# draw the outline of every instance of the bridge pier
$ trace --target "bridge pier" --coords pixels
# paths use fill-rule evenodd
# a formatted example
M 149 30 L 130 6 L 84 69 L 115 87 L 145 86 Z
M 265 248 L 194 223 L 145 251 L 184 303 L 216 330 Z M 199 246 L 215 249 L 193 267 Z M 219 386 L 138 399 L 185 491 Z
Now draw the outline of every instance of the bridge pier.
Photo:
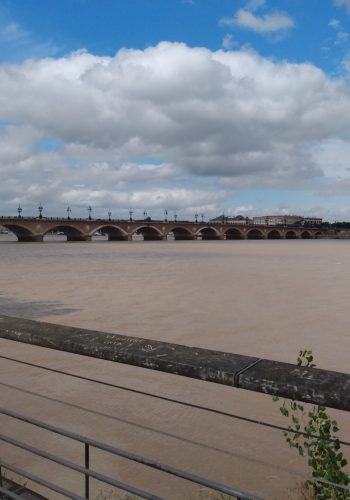
M 84 236 L 85 235 L 75 235 L 69 234 L 71 235 L 67 235 L 67 242 L 74 242 L 91 241 L 92 236 L 88 235 Z
M 125 236 L 115 235 L 108 235 L 108 241 L 131 241 L 132 237 L 129 235 Z
M 157 235 L 149 234 L 145 234 L 143 235 L 144 241 L 161 241 L 167 238 L 166 237 L 166 236 Z
M 25 235 L 21 234 L 23 235 L 17 235 L 18 239 L 18 242 L 42 242 L 43 240 L 43 236 L 41 235 Z
M 224 239 L 224 235 L 202 235 L 201 239 L 206 241 L 211 240 L 222 240 Z
M 174 235 L 175 242 L 176 241 L 184 241 L 193 240 L 197 239 L 197 237 L 192 235 L 188 235 L 183 234 L 179 235 Z
M 175 242 L 176 241 L 181 240 L 187 241 L 189 240 L 193 240 L 197 239 L 197 236 L 184 231 L 174 231 L 173 233 Z M 167 239 L 167 235 L 166 238 L 164 239 Z

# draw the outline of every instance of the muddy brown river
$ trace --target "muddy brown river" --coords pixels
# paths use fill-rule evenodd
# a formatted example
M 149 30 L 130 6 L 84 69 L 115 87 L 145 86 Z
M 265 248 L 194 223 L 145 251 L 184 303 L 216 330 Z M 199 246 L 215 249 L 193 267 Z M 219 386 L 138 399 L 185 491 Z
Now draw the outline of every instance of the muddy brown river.
M 56 236 L 42 243 L 16 243 L 10 235 L 0 235 L 0 310 L 2 314 L 219 350 L 295 363 L 299 348 L 313 349 L 318 367 L 349 373 L 350 337 L 349 297 L 350 293 L 350 240 L 200 241 L 115 242 L 67 243 Z M 305 462 L 286 446 L 281 432 L 231 418 L 47 371 L 0 358 L 2 405 L 60 426 L 267 498 L 300 498 L 297 488 L 307 470 Z M 279 415 L 278 407 L 269 397 L 184 378 L 1 340 L 1 354 L 95 379 L 174 398 L 208 407 L 273 423 L 287 423 Z M 205 489 L 121 459 L 112 459 L 101 452 L 93 452 L 92 464 L 95 469 L 169 499 L 221 498 Z M 83 478 L 60 467 L 1 443 L 0 452 L 7 460 L 82 494 Z M 82 464 L 83 447 L 1 416 L 2 428 L 11 434 Z M 111 487 L 92 481 L 93 498 L 114 498 Z M 350 419 L 348 414 L 332 412 L 341 424 L 341 436 L 349 439 Z M 42 488 L 48 498 L 63 498 Z

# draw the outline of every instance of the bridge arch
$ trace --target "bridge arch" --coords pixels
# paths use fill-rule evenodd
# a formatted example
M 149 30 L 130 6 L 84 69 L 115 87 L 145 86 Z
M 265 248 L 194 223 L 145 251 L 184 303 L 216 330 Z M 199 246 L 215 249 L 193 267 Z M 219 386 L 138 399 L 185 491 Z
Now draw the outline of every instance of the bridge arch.
M 136 235 L 142 236 L 144 240 L 144 241 L 161 240 L 163 239 L 163 235 L 156 227 L 149 225 L 140 225 L 140 226 L 134 229 L 132 233 L 132 238 Z
M 225 234 L 226 240 L 239 240 L 243 239 L 243 235 L 241 231 L 237 228 L 233 227 L 235 228 L 230 228 L 225 231 Z
M 282 235 L 281 234 L 277 229 L 272 229 L 274 230 L 270 230 L 267 234 L 267 239 L 282 239 Z
M 108 237 L 108 241 L 128 241 L 128 234 L 122 229 L 118 226 L 111 224 L 105 224 L 100 226 L 99 226 L 94 229 L 93 233 L 99 231 L 107 235 Z
M 262 231 L 259 229 L 256 228 L 249 230 L 247 234 L 247 239 L 251 239 L 256 240 L 264 239 L 264 235 Z
M 317 231 L 314 236 L 316 239 L 319 239 L 323 237 L 323 233 L 321 231 Z
M 170 235 L 169 234 L 169 233 L 173 233 L 175 241 L 176 240 L 191 240 L 193 239 L 193 235 L 189 229 L 182 226 L 174 226 L 167 231 L 166 236 Z
M 220 234 L 215 228 L 207 226 L 205 226 L 200 228 L 196 231 L 196 235 L 197 239 L 199 237 L 203 240 L 215 240 L 220 239 Z
M 298 237 L 295 231 L 293 230 L 288 230 L 285 235 L 285 238 L 288 239 L 297 239 Z
M 20 224 L 16 223 L 12 223 L 10 224 L 2 224 L 3 226 L 4 227 L 10 231 L 15 234 L 19 242 L 27 242 L 42 241 L 42 237 L 35 234 L 25 227 L 24 227 Z
M 45 237 L 46 236 L 50 233 L 54 232 L 63 234 L 67 237 L 67 241 L 71 242 L 72 241 L 87 241 L 91 239 L 91 236 L 84 235 L 81 231 L 72 225 L 67 224 L 60 224 L 56 225 L 53 225 L 47 229 L 43 236 Z
M 311 239 L 312 237 L 310 232 L 308 231 L 303 231 L 301 234 L 301 239 Z

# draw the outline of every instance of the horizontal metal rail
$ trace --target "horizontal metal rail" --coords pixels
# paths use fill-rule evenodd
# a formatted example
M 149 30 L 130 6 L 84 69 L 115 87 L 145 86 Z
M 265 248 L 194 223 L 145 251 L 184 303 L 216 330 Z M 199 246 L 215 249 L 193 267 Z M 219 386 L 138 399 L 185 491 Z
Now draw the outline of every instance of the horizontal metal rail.
M 279 425 L 273 423 L 244 416 L 201 405 L 178 399 L 132 388 L 131 387 L 113 383 L 77 374 L 35 363 L 18 359 L 0 354 L 0 359 L 4 359 L 9 361 L 44 370 L 85 381 L 118 389 L 136 394 L 153 398 L 191 408 L 238 420 L 281 431 L 289 431 L 288 427 Z M 312 434 L 299 430 L 294 429 L 293 433 L 318 439 L 322 436 L 316 434 Z M 350 446 L 350 441 L 336 438 L 331 438 L 326 441 L 333 442 L 339 442 L 340 445 Z M 16 387 L 1 383 L 0 384 L 1 385 L 19 390 L 24 390 Z
M 23 500 L 23 497 L 18 495 L 10 490 L 7 489 L 1 486 L 0 487 L 0 493 L 1 493 L 12 499 L 17 500 Z
M 138 496 L 147 500 L 161 500 L 161 498 L 127 484 L 113 479 L 105 475 L 96 472 L 78 465 L 70 461 L 52 454 L 40 449 L 27 444 L 5 435 L 0 434 L 0 440 L 12 445 L 18 447 L 36 455 L 59 464 L 82 474 L 86 477 L 91 477 L 97 480 L 105 483 Z
M 119 222 L 130 223 L 128 222 L 141 223 L 165 223 L 164 219 L 150 219 L 152 220 L 137 219 L 133 218 L 133 220 L 116 218 L 107 219 L 105 218 L 93 218 L 84 217 L 80 218 L 74 217 L 66 218 L 68 217 L 48 217 L 42 216 L 42 218 L 35 216 L 0 216 L 0 221 L 3 220 L 24 221 L 28 220 L 49 221 L 58 221 L 63 223 L 68 222 L 80 221 L 93 222 L 104 222 L 108 223 Z M 176 221 L 168 220 L 168 224 L 172 224 L 176 222 L 176 224 L 199 224 L 199 222 L 177 219 Z M 208 225 L 215 224 L 214 222 L 207 222 L 203 221 Z
M 22 469 L 12 464 L 10 464 L 5 461 L 0 457 L 0 465 L 5 468 L 36 483 L 41 485 L 64 496 L 73 500 L 85 500 L 85 498 L 75 494 L 48 481 L 40 477 Z
M 248 356 L 180 345 L 146 339 L 52 324 L 0 315 L 0 338 L 6 339 L 48 348 L 174 374 L 267 394 L 279 396 L 347 411 L 350 411 L 350 374 L 312 368 L 300 367 L 290 364 Z
M 241 453 L 237 454 L 237 453 L 226 450 L 197 441 L 166 432 L 161 431 L 157 429 L 138 424 L 129 420 L 122 419 L 103 412 L 93 410 L 90 408 L 74 404 L 58 399 L 45 396 L 41 394 L 19 388 L 8 384 L 4 384 L 0 382 L 0 384 L 8 388 L 25 392 L 27 394 L 33 395 L 47 400 L 81 410 L 104 418 L 116 420 L 120 422 L 127 423 L 138 428 L 146 429 L 164 436 L 179 440 L 205 449 L 224 454 L 231 457 L 239 457 L 248 462 L 256 464 L 258 463 L 264 466 L 269 465 L 273 467 L 276 471 L 280 471 L 282 473 L 293 474 L 305 481 L 306 480 L 314 481 L 315 479 L 309 474 L 303 473 L 294 469 L 293 470 L 280 464 L 269 464 L 266 462 L 255 458 L 249 457 Z M 316 481 L 323 484 L 327 484 L 336 488 L 345 490 L 350 493 L 349 487 L 342 485 L 320 478 Z M 278 430 L 289 431 L 285 426 Z M 338 441 L 342 444 L 350 444 L 347 442 Z M 260 422 L 251 421 L 251 423 L 258 423 Z M 320 438 L 317 435 L 311 437 Z
M 0 408 L 0 413 L 66 437 L 112 454 L 144 465 L 206 487 L 222 493 L 246 500 L 259 500 L 259 497 L 253 496 L 245 492 L 179 469 L 127 451 L 92 439 L 32 418 L 6 408 Z M 0 435 L 0 439 L 11 444 L 48 459 L 104 482 L 138 495 L 144 498 L 159 498 L 154 496 L 143 496 L 138 492 L 129 490 L 124 486 L 118 486 L 112 479 L 103 476 L 109 480 L 103 479 L 101 474 L 82 467 L 60 458 L 4 435 Z M 146 491 L 141 493 L 147 495 Z
M 271 429 L 285 432 L 289 432 L 290 428 L 285 426 L 274 424 L 270 422 L 249 417 L 197 404 L 149 392 L 136 389 L 130 387 L 112 383 L 81 375 L 76 374 L 62 370 L 52 368 L 42 365 L 21 360 L 6 356 L 0 354 L 0 359 L 5 359 L 17 363 L 64 375 L 70 377 L 118 389 L 140 395 L 145 396 L 180 405 L 186 407 L 195 409 L 221 416 L 230 418 L 257 425 Z M 292 434 L 318 439 L 322 438 L 319 434 L 314 434 L 299 430 L 294 429 Z M 331 442 L 337 442 L 342 445 L 346 446 L 350 446 L 350 441 L 339 438 L 332 438 L 326 439 L 322 437 L 326 441 Z M 0 382 L 0 385 L 17 390 L 25 391 L 23 389 Z M 37 393 L 32 393 L 37 396 Z M 43 397 L 41 394 L 39 397 Z

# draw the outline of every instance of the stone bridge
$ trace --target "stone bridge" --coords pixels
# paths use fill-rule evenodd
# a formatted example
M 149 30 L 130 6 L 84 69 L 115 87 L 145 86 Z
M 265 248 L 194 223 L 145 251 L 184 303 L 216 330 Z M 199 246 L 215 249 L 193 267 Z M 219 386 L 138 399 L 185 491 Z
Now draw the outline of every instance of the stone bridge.
M 15 234 L 20 242 L 41 242 L 46 235 L 59 232 L 65 234 L 68 241 L 90 241 L 93 235 L 97 232 L 107 235 L 109 241 L 131 241 L 136 234 L 142 236 L 144 240 L 165 240 L 169 238 L 177 240 L 194 240 L 198 239 L 207 240 L 282 239 L 311 239 L 327 237 L 327 231 L 317 228 L 310 228 L 283 226 L 271 226 L 244 224 L 237 225 L 230 223 L 213 223 L 181 221 L 159 221 L 92 219 L 37 218 L 9 217 L 1 216 L 0 225 L 4 227 Z

